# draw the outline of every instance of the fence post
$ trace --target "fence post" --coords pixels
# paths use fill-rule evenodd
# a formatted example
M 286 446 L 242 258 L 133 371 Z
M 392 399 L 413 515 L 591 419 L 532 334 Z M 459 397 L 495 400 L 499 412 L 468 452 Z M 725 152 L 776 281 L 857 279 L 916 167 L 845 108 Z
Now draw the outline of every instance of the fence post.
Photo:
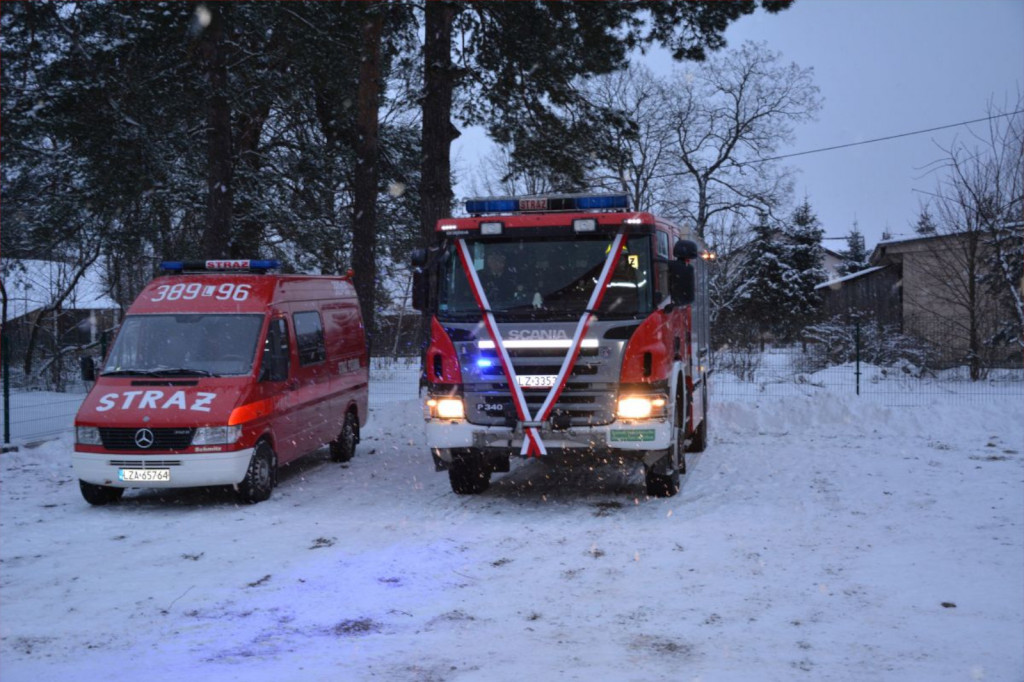
M 860 396 L 860 381 L 861 373 L 860 369 L 861 347 L 861 324 L 860 319 L 858 316 L 855 321 L 855 373 L 856 395 Z
M 3 441 L 5 445 L 10 443 L 10 388 L 9 384 L 10 364 L 10 350 L 8 341 L 4 335 L 0 335 L 0 362 L 2 362 L 3 384 L 3 412 L 4 426 Z

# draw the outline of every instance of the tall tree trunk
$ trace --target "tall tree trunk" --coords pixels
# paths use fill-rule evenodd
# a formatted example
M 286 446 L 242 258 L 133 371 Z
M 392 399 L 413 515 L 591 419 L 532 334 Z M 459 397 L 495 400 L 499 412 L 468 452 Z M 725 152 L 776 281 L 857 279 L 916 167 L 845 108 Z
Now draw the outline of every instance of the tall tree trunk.
M 451 60 L 453 23 L 459 10 L 458 3 L 445 0 L 425 3 L 424 82 L 424 94 L 422 108 L 422 149 L 420 219 L 421 240 L 426 247 L 432 245 L 437 221 L 451 214 L 452 197 L 450 154 L 451 142 L 460 135 L 451 122 L 453 94 L 457 76 Z M 430 268 L 428 311 L 432 308 L 436 271 Z M 429 337 L 429 318 L 425 315 L 421 322 L 421 334 L 424 344 Z
M 379 172 L 378 155 L 378 142 L 381 66 L 381 41 L 383 25 L 383 6 L 373 4 L 366 6 L 363 19 L 356 117 L 356 161 L 354 183 L 354 207 L 352 253 L 352 266 L 355 271 L 354 283 L 363 313 L 363 318 L 367 333 L 372 343 L 375 326 L 375 297 L 377 268 L 375 258 L 375 249 L 377 238 L 377 219 L 376 204 Z
M 223 42 L 224 27 L 223 8 L 217 4 L 211 4 L 206 6 L 210 14 L 210 21 L 201 38 L 201 54 L 209 88 L 206 113 L 207 127 L 207 175 L 208 191 L 206 221 L 203 237 L 203 253 L 206 258 L 222 257 L 231 240 L 232 190 L 232 154 L 231 113 L 228 95 L 227 49 Z
M 263 106 L 259 110 L 239 116 L 239 130 L 237 138 L 237 163 L 239 169 L 243 169 L 245 174 L 240 181 L 240 185 L 248 180 L 249 192 L 243 192 L 242 197 L 251 197 L 254 191 L 252 179 L 256 177 L 261 167 L 261 158 L 258 152 L 260 139 L 264 124 L 269 116 L 269 107 Z M 232 237 L 227 255 L 231 258 L 241 259 L 258 257 L 263 233 L 263 222 L 254 214 L 255 210 L 251 200 L 242 200 L 239 209 L 239 220 Z

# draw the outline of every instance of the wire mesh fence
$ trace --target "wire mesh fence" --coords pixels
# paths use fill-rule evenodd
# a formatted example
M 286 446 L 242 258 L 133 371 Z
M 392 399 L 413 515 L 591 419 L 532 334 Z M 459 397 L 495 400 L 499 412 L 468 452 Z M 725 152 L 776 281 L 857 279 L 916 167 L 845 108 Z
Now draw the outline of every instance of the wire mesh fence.
M 969 366 L 959 366 L 943 369 L 925 369 L 908 362 L 895 362 L 886 366 L 856 360 L 823 367 L 811 356 L 813 348 L 795 345 L 752 350 L 721 348 L 713 355 L 711 381 L 712 406 L 717 402 L 756 402 L 790 396 L 855 397 L 889 406 L 925 405 L 938 398 L 974 403 L 990 400 L 1021 400 L 1024 396 L 1024 368 L 987 368 L 982 377 L 972 380 Z M 75 414 L 90 387 L 81 381 L 68 383 L 62 391 L 12 389 L 5 398 L 0 425 L 5 444 L 24 444 L 54 438 L 71 431 Z M 420 361 L 418 357 L 387 356 L 371 358 L 369 399 L 372 415 L 385 418 L 398 402 L 417 399 L 419 393 Z

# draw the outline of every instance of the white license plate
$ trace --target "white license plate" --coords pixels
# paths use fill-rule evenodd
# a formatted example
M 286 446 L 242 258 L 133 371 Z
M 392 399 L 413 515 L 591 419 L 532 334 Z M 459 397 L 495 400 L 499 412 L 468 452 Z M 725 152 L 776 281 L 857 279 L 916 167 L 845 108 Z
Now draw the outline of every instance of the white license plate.
M 170 469 L 119 469 L 119 480 L 125 482 L 170 482 L 171 478 L 170 473 Z
M 517 375 L 518 382 L 520 386 L 528 388 L 549 388 L 554 386 L 557 375 Z

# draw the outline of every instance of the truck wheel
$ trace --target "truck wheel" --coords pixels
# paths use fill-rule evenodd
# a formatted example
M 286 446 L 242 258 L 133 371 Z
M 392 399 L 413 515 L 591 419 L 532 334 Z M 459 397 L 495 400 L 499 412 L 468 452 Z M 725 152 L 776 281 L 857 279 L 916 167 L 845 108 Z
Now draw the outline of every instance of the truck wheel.
M 336 462 L 347 462 L 351 460 L 355 453 L 356 446 L 359 441 L 358 432 L 358 424 L 354 412 L 348 412 L 345 417 L 342 429 L 337 439 L 329 444 L 331 459 Z
M 461 495 L 482 493 L 488 489 L 490 482 L 491 471 L 479 453 L 470 452 L 470 453 L 455 455 L 448 469 L 451 488 L 454 493 Z
M 238 495 L 242 502 L 249 504 L 254 504 L 270 498 L 274 486 L 276 462 L 276 455 L 267 441 L 261 441 L 256 447 L 244 479 L 237 487 Z
M 680 491 L 680 472 L 685 473 L 685 456 L 683 446 L 683 434 L 679 426 L 683 422 L 682 405 L 678 403 L 674 412 L 673 427 L 675 434 L 674 443 L 664 451 L 664 456 L 654 463 L 645 467 L 645 479 L 647 494 L 652 497 L 672 497 Z
M 92 484 L 79 480 L 82 497 L 90 504 L 96 506 L 102 506 L 120 500 L 124 492 L 124 488 L 105 486 Z

